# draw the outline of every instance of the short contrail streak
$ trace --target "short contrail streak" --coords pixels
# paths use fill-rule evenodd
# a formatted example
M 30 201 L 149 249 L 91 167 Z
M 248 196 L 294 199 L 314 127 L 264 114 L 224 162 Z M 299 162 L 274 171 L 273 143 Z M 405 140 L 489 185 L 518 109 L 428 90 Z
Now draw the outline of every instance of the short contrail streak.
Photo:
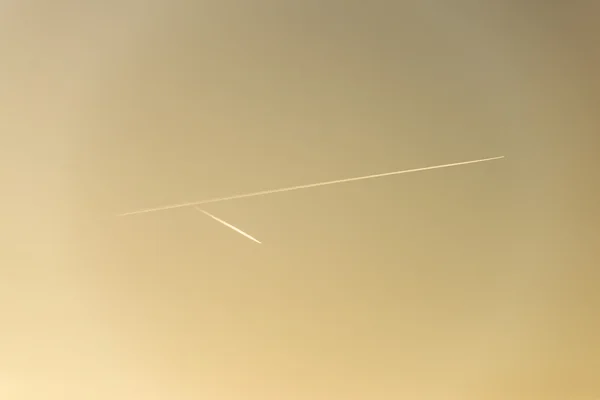
M 226 226 L 230 228 L 251 240 L 259 244 L 263 244 L 255 238 L 245 232 L 234 226 L 213 215 L 206 211 L 197 207 L 195 207 L 196 210 L 208 216 Z
M 296 186 L 284 188 L 268 190 L 244 194 L 234 195 L 226 197 L 216 198 L 201 201 L 184 203 L 140 210 L 126 213 L 119 215 L 123 216 L 146 213 L 193 206 L 230 200 L 259 196 L 316 187 L 343 183 L 376 178 L 410 173 L 436 169 L 448 168 L 451 167 L 490 161 L 504 158 L 504 156 L 469 161 L 440 165 L 418 168 L 378 174 L 337 180 Z

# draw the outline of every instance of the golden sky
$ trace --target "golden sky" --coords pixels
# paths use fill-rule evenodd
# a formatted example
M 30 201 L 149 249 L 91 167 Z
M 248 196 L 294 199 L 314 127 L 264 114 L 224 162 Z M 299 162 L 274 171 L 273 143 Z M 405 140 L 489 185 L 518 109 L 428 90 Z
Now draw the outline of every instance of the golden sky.
M 6 0 L 0 7 L 0 177 L 3 205 L 0 220 L 0 398 L 8 400 L 145 399 L 286 400 L 438 399 L 589 400 L 600 398 L 599 199 L 597 158 L 600 101 L 599 8 L 593 1 L 553 2 L 409 1 L 148 1 L 48 2 Z M 264 244 L 258 245 L 191 208 L 124 217 L 115 215 L 140 208 L 502 155 L 504 160 L 206 205 L 206 210 L 256 236 Z

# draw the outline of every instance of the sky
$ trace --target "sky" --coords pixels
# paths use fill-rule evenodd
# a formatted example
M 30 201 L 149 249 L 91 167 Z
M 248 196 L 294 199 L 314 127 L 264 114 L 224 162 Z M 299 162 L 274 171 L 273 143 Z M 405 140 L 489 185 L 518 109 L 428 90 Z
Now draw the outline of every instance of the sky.
M 297 400 L 434 399 L 591 400 L 600 397 L 599 239 L 597 149 L 600 54 L 597 48 L 599 7 L 592 1 L 548 2 L 402 1 L 164 1 L 49 2 L 8 0 L 0 4 L 0 192 L 3 204 L 0 216 L 0 398 L 9 400 L 134 399 Z M 503 160 L 209 204 L 203 209 L 258 238 L 258 245 L 191 207 L 119 218 L 124 212 L 176 203 L 503 155 Z

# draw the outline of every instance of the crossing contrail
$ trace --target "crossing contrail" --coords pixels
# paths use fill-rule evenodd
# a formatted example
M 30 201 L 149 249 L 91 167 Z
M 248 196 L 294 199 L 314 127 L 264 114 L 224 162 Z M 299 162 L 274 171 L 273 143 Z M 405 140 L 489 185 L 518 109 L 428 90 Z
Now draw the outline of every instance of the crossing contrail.
M 259 244 L 263 244 L 255 238 L 238 228 L 226 222 L 221 219 L 198 207 L 195 207 L 196 210 L 208 216 L 226 226 L 230 228 L 251 240 Z
M 234 195 L 226 197 L 215 198 L 201 201 L 182 203 L 134 211 L 118 215 L 124 216 L 154 212 L 172 209 L 195 206 L 204 204 L 220 202 L 230 200 L 259 196 L 277 193 L 317 187 L 356 181 L 410 173 L 451 167 L 490 161 L 504 158 L 504 156 L 468 161 L 411 169 L 370 175 L 336 180 L 290 187 L 284 188 L 267 190 L 250 193 Z

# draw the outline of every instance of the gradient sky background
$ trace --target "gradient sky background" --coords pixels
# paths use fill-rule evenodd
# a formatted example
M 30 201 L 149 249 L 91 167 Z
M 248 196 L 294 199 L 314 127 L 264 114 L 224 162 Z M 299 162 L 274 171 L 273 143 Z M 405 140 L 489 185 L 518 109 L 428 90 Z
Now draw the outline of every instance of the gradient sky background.
M 0 4 L 0 180 L 3 207 L 0 220 L 0 398 L 8 400 L 135 399 L 295 400 L 356 399 L 591 400 L 600 397 L 599 188 L 598 146 L 600 90 L 599 7 L 595 1 L 539 2 L 266 0 L 47 2 L 10 0 Z M 265 242 L 261 247 L 190 208 L 118 219 L 115 214 L 163 204 L 501 155 L 508 158 L 488 163 L 214 204 L 205 208 Z

